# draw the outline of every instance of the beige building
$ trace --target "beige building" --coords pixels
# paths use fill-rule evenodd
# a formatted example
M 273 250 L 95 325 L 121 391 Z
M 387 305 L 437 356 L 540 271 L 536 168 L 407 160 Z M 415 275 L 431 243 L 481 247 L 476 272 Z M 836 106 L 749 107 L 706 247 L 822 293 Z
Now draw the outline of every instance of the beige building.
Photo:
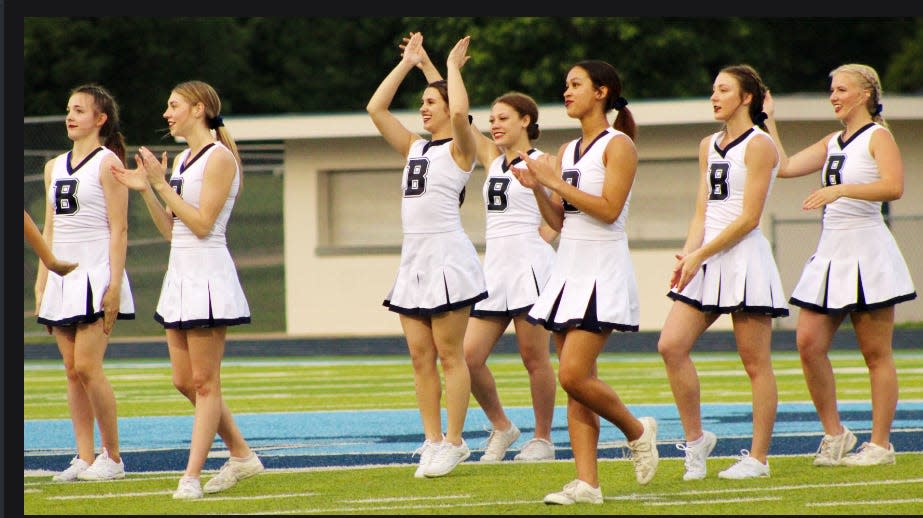
M 227 117 L 226 126 L 239 142 L 284 141 L 284 253 L 287 334 L 306 337 L 401 335 L 398 317 L 381 305 L 398 269 L 401 239 L 400 210 L 400 178 L 405 159 L 386 144 L 365 112 L 352 114 Z M 640 159 L 627 226 L 641 297 L 641 331 L 659 331 L 672 301 L 666 296 L 675 253 L 683 246 L 699 177 L 697 151 L 700 139 L 721 127 L 712 117 L 710 101 L 703 99 L 631 102 L 630 107 L 640 128 L 637 143 Z M 923 246 L 919 238 L 923 225 L 923 96 L 884 96 L 884 114 L 902 150 L 905 173 L 904 198 L 889 205 L 893 231 L 909 264 L 921 298 L 898 306 L 897 321 L 923 321 Z M 814 249 L 820 229 L 819 211 L 804 213 L 800 207 L 805 196 L 819 185 L 819 174 L 796 179 L 776 179 L 760 226 L 774 246 L 787 295 L 791 292 L 804 262 Z M 787 151 L 791 154 L 839 128 L 825 95 L 777 96 L 777 118 Z M 534 144 L 543 151 L 555 153 L 561 144 L 579 135 L 578 122 L 567 117 L 562 104 L 540 106 L 541 138 Z M 481 191 L 485 171 L 479 165 L 467 187 L 467 199 L 462 208 L 463 223 L 471 239 L 483 254 L 485 219 Z M 416 110 L 395 112 L 409 129 L 423 128 Z M 487 131 L 489 108 L 471 110 L 478 128 Z M 792 308 L 792 316 L 776 321 L 776 326 L 793 329 L 798 308 Z M 713 328 L 730 329 L 730 319 L 722 316 Z

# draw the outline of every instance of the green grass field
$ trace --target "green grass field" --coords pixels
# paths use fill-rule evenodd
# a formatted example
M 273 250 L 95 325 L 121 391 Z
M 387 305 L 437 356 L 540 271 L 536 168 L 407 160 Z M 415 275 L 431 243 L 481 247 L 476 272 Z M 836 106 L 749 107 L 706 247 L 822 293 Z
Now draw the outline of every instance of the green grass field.
M 663 458 L 654 481 L 643 487 L 636 484 L 630 462 L 621 459 L 600 461 L 600 475 L 605 505 L 545 506 L 540 499 L 575 477 L 572 460 L 525 464 L 506 462 L 489 466 L 468 460 L 442 479 L 413 479 L 411 466 L 382 466 L 270 470 L 224 493 L 193 502 L 176 502 L 171 497 L 180 473 L 130 473 L 125 480 L 109 482 L 53 483 L 49 476 L 24 476 L 24 511 L 26 515 L 221 514 L 461 514 L 782 514 L 805 515 L 858 514 L 923 514 L 923 452 L 899 453 L 896 465 L 867 468 L 814 468 L 809 455 L 771 456 L 772 478 L 749 481 L 721 481 L 713 474 L 734 462 L 731 458 L 709 458 L 709 478 L 694 482 L 682 482 L 682 458 Z M 338 410 L 416 409 L 410 363 L 405 356 L 372 357 L 226 359 L 222 373 L 223 393 L 235 414 L 245 413 Z M 106 370 L 118 398 L 120 417 L 191 414 L 191 407 L 172 389 L 169 367 L 165 361 L 107 361 Z M 660 358 L 655 354 L 606 353 L 600 358 L 599 372 L 629 405 L 673 403 Z M 63 371 L 55 361 L 28 361 L 24 370 L 24 419 L 67 419 Z M 750 402 L 749 385 L 735 353 L 699 353 L 694 355 L 701 377 L 703 403 Z M 505 406 L 530 406 L 527 376 L 517 355 L 495 354 L 490 361 Z M 857 351 L 831 353 L 841 401 L 869 401 L 868 373 Z M 809 402 L 796 353 L 774 354 L 780 403 Z M 894 352 L 901 384 L 901 401 L 923 401 L 923 350 L 902 350 Z M 564 405 L 565 394 L 558 390 L 558 405 Z M 205 481 L 213 472 L 202 474 Z

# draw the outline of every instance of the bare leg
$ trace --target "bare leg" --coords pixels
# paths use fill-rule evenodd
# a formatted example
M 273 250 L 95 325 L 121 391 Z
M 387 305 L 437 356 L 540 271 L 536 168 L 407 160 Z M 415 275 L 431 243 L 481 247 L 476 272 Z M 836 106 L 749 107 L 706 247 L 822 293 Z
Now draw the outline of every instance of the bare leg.
M 832 366 L 828 356 L 834 334 L 844 318 L 843 315 L 831 316 L 802 308 L 799 313 L 796 335 L 796 340 L 805 381 L 825 433 L 829 435 L 840 435 L 843 430 L 838 411 L 835 379 Z
M 416 396 L 426 439 L 435 443 L 441 442 L 443 438 L 440 408 L 441 392 L 441 381 L 436 362 L 436 347 L 433 341 L 433 334 L 431 324 L 428 318 L 405 315 L 400 315 L 400 320 L 407 342 L 413 368 Z
M 433 338 L 445 379 L 446 390 L 445 395 L 447 414 L 446 441 L 457 446 L 462 443 L 462 433 L 471 396 L 470 377 L 464 354 L 463 341 L 469 317 L 471 306 L 466 307 L 434 315 L 431 320 L 433 333 Z
M 750 451 L 750 456 L 765 464 L 766 462 L 777 412 L 778 398 L 776 381 L 771 360 L 771 317 L 767 315 L 757 315 L 745 313 L 733 313 L 732 318 L 735 338 L 739 354 L 747 374 L 750 379 L 752 396 L 753 434 Z
M 53 330 L 64 364 L 67 382 L 67 403 L 74 433 L 78 457 L 91 465 L 95 459 L 94 434 L 94 417 L 89 398 L 76 370 L 75 363 L 75 348 L 76 330 L 72 327 L 54 327 Z
M 196 402 L 196 391 L 194 386 L 187 341 L 185 330 L 173 329 L 167 329 L 166 333 L 172 369 L 173 384 L 177 389 L 183 395 L 195 406 Z M 222 396 L 221 405 L 221 413 L 217 432 L 233 457 L 244 458 L 249 457 L 252 451 L 239 429 L 226 403 Z
M 696 368 L 691 358 L 691 351 L 696 341 L 701 335 L 717 318 L 717 314 L 707 314 L 683 302 L 674 301 L 663 326 L 658 344 L 658 351 L 662 356 L 674 398 L 684 431 L 686 443 L 700 439 L 703 433 L 701 421 L 700 386 Z
M 505 330 L 509 323 L 510 319 L 501 317 L 471 317 L 468 322 L 464 337 L 464 347 L 465 360 L 470 374 L 471 386 L 471 392 L 489 420 L 494 430 L 508 430 L 512 424 L 502 407 L 494 378 L 487 364 L 488 357 Z
M 894 307 L 891 306 L 867 312 L 855 312 L 851 314 L 859 345 L 869 371 L 871 390 L 872 416 L 872 427 L 871 442 L 884 448 L 888 448 L 890 443 L 890 431 L 893 423 L 899 394 L 897 373 L 892 354 L 892 345 L 894 314 Z
M 554 410 L 557 384 L 550 357 L 549 332 L 541 326 L 531 324 L 526 321 L 525 316 L 521 315 L 514 318 L 514 324 L 521 357 L 524 365 L 529 375 L 532 404 L 535 420 L 535 437 L 550 441 L 550 436 Z

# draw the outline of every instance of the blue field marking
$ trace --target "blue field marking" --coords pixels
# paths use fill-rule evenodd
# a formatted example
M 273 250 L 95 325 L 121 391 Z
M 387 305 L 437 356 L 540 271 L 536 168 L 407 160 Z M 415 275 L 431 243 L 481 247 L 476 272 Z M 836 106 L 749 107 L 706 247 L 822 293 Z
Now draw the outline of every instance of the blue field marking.
M 291 468 L 396 464 L 410 464 L 419 460 L 411 455 L 424 439 L 418 410 L 397 410 L 340 411 L 243 414 L 234 415 L 239 427 L 251 446 L 258 452 L 267 468 Z M 185 468 L 193 420 L 192 415 L 119 418 L 120 446 L 128 471 L 180 471 Z M 24 424 L 24 470 L 60 471 L 74 455 L 73 436 L 70 420 L 26 420 Z M 779 405 L 770 455 L 814 454 L 823 433 L 812 403 L 784 403 Z M 733 456 L 750 447 L 751 423 L 750 403 L 734 404 L 703 404 L 702 409 L 703 426 L 720 437 L 713 456 Z M 923 402 L 899 402 L 890 438 L 897 452 L 923 451 Z M 628 406 L 636 416 L 654 416 L 658 423 L 658 451 L 662 457 L 682 457 L 674 443 L 682 441 L 682 428 L 674 404 Z M 471 450 L 473 462 L 480 457 L 488 434 L 489 422 L 479 408 L 471 406 L 463 435 Z M 869 403 L 840 403 L 842 421 L 857 434 L 860 442 L 870 439 L 871 412 Z M 599 458 L 626 458 L 625 436 L 615 427 L 603 419 L 600 437 Z M 506 454 L 507 461 L 532 437 L 534 426 L 531 406 L 506 408 L 507 415 L 522 431 L 522 435 Z M 556 407 L 553 421 L 552 440 L 557 445 L 557 459 L 572 459 L 567 431 L 565 407 Z M 223 443 L 218 437 L 204 469 L 218 469 L 228 455 Z

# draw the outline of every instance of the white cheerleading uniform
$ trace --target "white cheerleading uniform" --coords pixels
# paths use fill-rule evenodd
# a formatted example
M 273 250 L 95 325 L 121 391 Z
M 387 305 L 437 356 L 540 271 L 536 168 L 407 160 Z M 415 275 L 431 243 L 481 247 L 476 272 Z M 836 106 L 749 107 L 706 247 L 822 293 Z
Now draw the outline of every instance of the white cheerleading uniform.
M 607 224 L 564 202 L 564 220 L 552 273 L 544 289 L 528 314 L 527 320 L 556 332 L 562 332 L 574 327 L 594 332 L 607 330 L 638 331 L 640 315 L 639 297 L 625 229 L 631 196 L 630 191 L 620 214 L 613 223 Z M 601 196 L 606 171 L 602 161 L 605 150 L 611 138 L 629 138 L 624 133 L 608 127 L 588 145 L 583 155 L 579 154 L 581 139 L 570 141 L 562 155 L 562 177 L 580 190 L 596 196 Z
M 704 312 L 726 313 L 741 312 L 781 317 L 787 316 L 789 312 L 779 272 L 768 241 L 758 225 L 734 245 L 709 257 L 686 287 L 680 293 L 674 288 L 666 296 L 691 305 Z M 709 190 L 705 216 L 705 229 L 703 244 L 712 240 L 742 213 L 744 192 L 749 173 L 745 161 L 747 147 L 753 138 L 759 135 L 771 138 L 767 133 L 755 126 L 722 149 L 718 147 L 718 140 L 724 136 L 724 130 L 713 134 L 708 149 L 706 172 Z M 770 183 L 766 193 L 767 199 L 779 168 L 778 161 L 771 171 Z
M 52 167 L 52 176 L 47 196 L 48 202 L 54 205 L 52 250 L 56 257 L 80 264 L 77 268 L 63 277 L 49 270 L 37 320 L 40 325 L 63 326 L 94 322 L 103 316 L 102 299 L 111 279 L 109 251 L 110 229 L 105 196 L 99 175 L 111 173 L 100 170 L 105 159 L 114 155 L 113 151 L 101 146 L 89 154 L 79 165 L 71 165 L 71 151 L 57 156 Z M 130 320 L 135 318 L 135 310 L 127 272 L 123 270 L 117 319 Z
M 554 248 L 541 237 L 539 230 L 542 223 L 542 218 L 532 190 L 521 185 L 509 169 L 523 161 L 518 156 L 508 164 L 504 155 L 500 155 L 489 165 L 486 179 L 482 190 L 486 207 L 486 247 L 484 263 L 484 274 L 486 279 L 488 298 L 477 303 L 470 314 L 476 317 L 497 316 L 512 317 L 529 311 L 549 278 L 555 255 Z M 528 153 L 531 158 L 542 156 L 542 151 L 531 149 Z
M 474 164 L 467 170 L 460 169 L 451 155 L 451 138 L 432 141 L 417 139 L 411 146 L 402 176 L 402 199 L 401 210 L 403 237 L 400 266 L 395 280 L 383 303 L 389 310 L 402 314 L 427 316 L 472 305 L 487 297 L 484 273 L 474 246 L 462 227 L 459 205 L 460 195 L 470 177 Z
M 816 250 L 807 261 L 790 300 L 791 304 L 822 313 L 836 313 L 872 310 L 893 305 L 916 298 L 915 289 L 905 260 L 881 213 L 881 202 L 842 197 L 824 207 L 821 236 Z M 823 170 L 822 185 L 871 183 L 880 179 L 878 167 L 869 150 L 871 137 L 875 131 L 889 131 L 879 124 L 869 123 L 844 143 L 841 133 L 827 142 L 827 156 Z
M 227 246 L 225 233 L 240 185 L 240 171 L 238 166 L 227 197 L 210 233 L 205 238 L 198 238 L 179 217 L 174 216 L 169 261 L 153 319 L 169 329 L 207 328 L 244 324 L 251 322 L 250 309 L 238 277 L 236 268 Z M 207 161 L 212 153 L 219 148 L 226 148 L 218 141 L 202 149 L 197 156 L 190 158 L 191 149 L 186 149 L 177 157 L 169 182 L 171 187 L 188 203 L 198 209 Z

